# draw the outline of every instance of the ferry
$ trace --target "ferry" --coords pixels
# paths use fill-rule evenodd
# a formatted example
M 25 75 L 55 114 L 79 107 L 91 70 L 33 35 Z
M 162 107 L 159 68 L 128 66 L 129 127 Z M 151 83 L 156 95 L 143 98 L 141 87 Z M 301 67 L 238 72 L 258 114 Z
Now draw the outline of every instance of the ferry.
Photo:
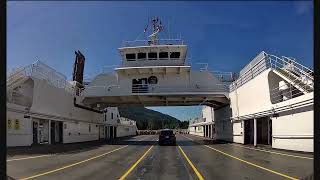
M 74 142 L 116 137 L 122 124 L 116 107 L 145 106 L 191 106 L 198 105 L 203 106 L 202 116 L 190 121 L 188 133 L 213 139 L 257 146 L 268 146 L 272 148 L 309 152 L 313 152 L 313 101 L 314 81 L 313 70 L 302 65 L 294 58 L 284 56 L 280 57 L 263 51 L 256 56 L 240 72 L 238 76 L 231 72 L 220 72 L 208 70 L 208 64 L 199 64 L 187 58 L 188 45 L 181 39 L 160 39 L 158 34 L 165 30 L 159 17 L 153 17 L 148 24 L 144 32 L 151 31 L 147 40 L 124 41 L 123 46 L 118 49 L 121 60 L 120 65 L 111 71 L 107 70 L 97 75 L 93 80 L 86 84 L 82 82 L 84 56 L 77 51 L 73 82 L 66 81 L 64 76 L 40 62 L 17 71 L 10 75 L 7 81 L 8 95 L 7 103 L 8 109 L 8 145 L 20 145 L 25 141 L 29 145 L 33 143 Z M 131 135 L 135 133 L 136 127 L 133 121 L 129 120 L 124 135 Z M 18 132 L 16 127 L 23 127 L 26 129 Z M 16 125 L 17 118 L 21 125 Z M 196 68 L 199 65 L 203 67 Z
M 103 107 L 112 105 L 119 106 L 182 106 L 199 105 L 203 106 L 202 116 L 190 121 L 189 133 L 215 139 L 244 144 L 261 145 L 279 149 L 313 152 L 313 101 L 314 81 L 313 70 L 301 64 L 294 58 L 285 56 L 278 56 L 262 51 L 255 57 L 242 69 L 237 77 L 235 73 L 210 71 L 207 64 L 197 70 L 194 63 L 187 58 L 187 46 L 182 39 L 159 39 L 158 34 L 164 30 L 160 19 L 153 17 L 147 27 L 151 27 L 151 33 L 148 40 L 125 41 L 124 46 L 118 49 L 122 61 L 121 66 L 114 69 L 116 73 L 103 73 L 97 76 L 82 93 L 79 101 L 88 106 L 95 107 Z

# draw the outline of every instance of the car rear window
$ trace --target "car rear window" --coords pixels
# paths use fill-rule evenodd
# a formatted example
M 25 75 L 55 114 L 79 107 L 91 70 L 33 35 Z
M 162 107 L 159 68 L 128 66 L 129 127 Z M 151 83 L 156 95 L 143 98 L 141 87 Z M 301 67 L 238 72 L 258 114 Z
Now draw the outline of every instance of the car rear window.
M 166 131 L 161 131 L 161 133 L 159 134 L 167 136 L 168 135 L 172 135 L 173 133 L 173 131 L 168 131 L 170 130 Z

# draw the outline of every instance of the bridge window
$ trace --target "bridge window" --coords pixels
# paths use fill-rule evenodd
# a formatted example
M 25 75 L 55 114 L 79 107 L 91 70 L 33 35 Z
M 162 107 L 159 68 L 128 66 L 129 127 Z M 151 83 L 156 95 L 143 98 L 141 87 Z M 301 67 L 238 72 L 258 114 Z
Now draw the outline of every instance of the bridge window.
M 138 59 L 146 59 L 146 53 L 138 53 Z
M 159 55 L 159 59 L 168 59 L 168 52 L 160 52 Z
M 136 54 L 132 53 L 133 54 L 126 54 L 126 57 L 127 61 L 135 61 L 136 57 Z
M 171 52 L 170 55 L 170 59 L 179 59 L 180 57 L 180 52 Z
M 157 53 L 155 52 L 149 52 L 148 55 L 148 59 L 151 60 L 156 60 L 157 58 Z

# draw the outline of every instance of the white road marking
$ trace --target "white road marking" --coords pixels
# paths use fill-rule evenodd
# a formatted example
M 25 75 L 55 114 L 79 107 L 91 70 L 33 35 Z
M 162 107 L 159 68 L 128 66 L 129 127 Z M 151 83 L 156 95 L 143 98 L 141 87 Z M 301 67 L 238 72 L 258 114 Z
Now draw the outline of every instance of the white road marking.
M 36 156 L 32 156 L 21 158 L 12 159 L 8 159 L 7 162 L 16 161 L 30 159 L 38 158 L 42 157 L 46 157 L 56 155 L 54 154 L 50 154 L 48 155 L 42 155 Z
M 8 159 L 7 162 L 17 161 L 24 160 L 39 158 L 43 157 L 47 157 L 51 156 L 60 155 L 57 153 L 53 154 L 50 154 L 35 156 L 24 157 L 22 158 Z M 145 137 L 137 141 L 142 141 L 150 137 L 148 136 L 146 137 Z

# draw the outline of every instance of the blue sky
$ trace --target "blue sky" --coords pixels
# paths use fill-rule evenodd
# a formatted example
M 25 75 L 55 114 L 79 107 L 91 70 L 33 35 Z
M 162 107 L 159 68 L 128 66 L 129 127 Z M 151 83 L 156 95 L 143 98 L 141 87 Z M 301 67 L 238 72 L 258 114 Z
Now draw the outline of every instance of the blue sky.
M 101 70 L 102 66 L 120 65 L 118 50 L 124 40 L 135 40 L 142 33 L 147 21 L 148 16 L 159 16 L 164 23 L 165 27 L 170 29 L 171 37 L 176 37 L 180 34 L 188 46 L 188 56 L 193 62 L 209 63 L 210 70 L 239 72 L 244 66 L 262 50 L 277 55 L 283 55 L 296 58 L 299 62 L 313 69 L 313 1 L 282 1 L 278 2 L 274 1 L 257 2 L 243 1 L 223 2 L 217 1 L 195 2 L 122 2 L 61 2 L 57 1 L 51 2 L 44 1 L 40 2 L 18 2 L 8 1 L 7 44 L 7 70 L 9 71 L 13 68 L 27 65 L 39 59 L 71 79 L 72 67 L 74 60 L 74 51 L 79 50 L 86 56 L 85 76 L 93 78 Z M 152 108 L 184 120 L 199 116 L 201 107 L 170 107 L 166 108 L 154 107 Z

